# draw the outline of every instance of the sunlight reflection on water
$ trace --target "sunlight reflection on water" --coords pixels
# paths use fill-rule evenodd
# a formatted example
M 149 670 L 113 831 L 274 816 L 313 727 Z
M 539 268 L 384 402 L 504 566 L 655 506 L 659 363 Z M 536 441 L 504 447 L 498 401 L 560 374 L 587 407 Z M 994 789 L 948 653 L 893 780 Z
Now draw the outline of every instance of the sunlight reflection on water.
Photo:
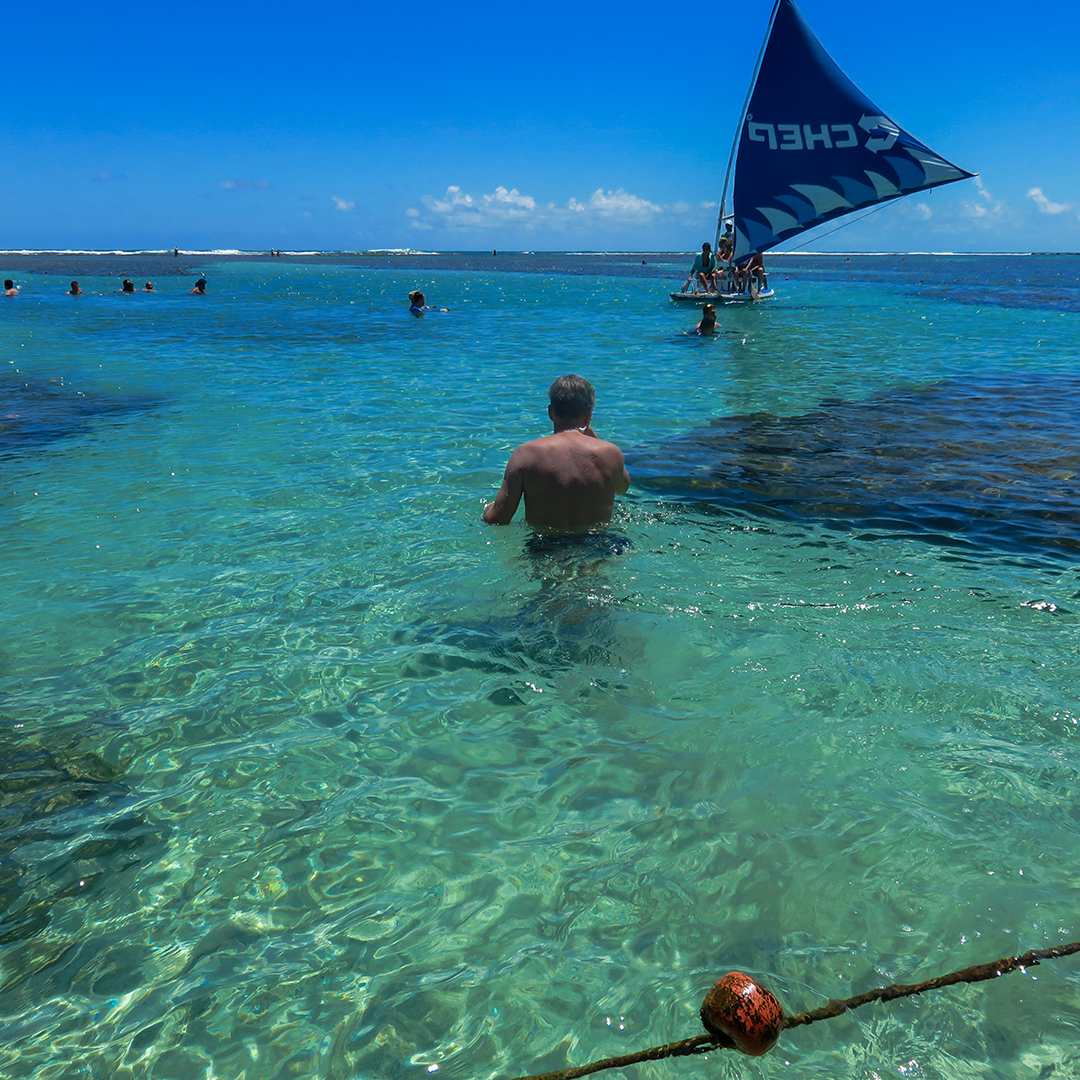
M 0 330 L 34 388 L 53 378 L 102 405 L 95 413 L 47 389 L 56 429 L 5 448 L 0 505 L 5 550 L 0 793 L 0 1073 L 17 1078 L 108 1076 L 418 1076 L 514 1076 L 693 1035 L 701 994 L 728 967 L 760 974 L 790 1009 L 1077 936 L 1070 855 L 1076 851 L 1077 590 L 1071 549 L 993 544 L 973 530 L 959 549 L 899 527 L 841 527 L 813 501 L 846 448 L 857 520 L 885 473 L 872 473 L 875 402 L 903 394 L 914 440 L 924 400 L 964 411 L 951 387 L 1075 380 L 1075 330 L 1015 308 L 978 309 L 912 293 L 911 281 L 819 282 L 796 267 L 771 306 L 722 311 L 733 336 L 687 342 L 688 314 L 666 303 L 664 278 L 299 266 L 215 266 L 201 307 L 177 288 L 132 307 L 102 295 L 78 310 L 32 294 Z M 616 558 L 529 552 L 524 526 L 485 530 L 477 520 L 513 444 L 544 431 L 545 388 L 567 369 L 596 382 L 599 431 L 666 470 L 703 429 L 727 463 L 733 416 L 754 434 L 758 469 L 790 472 L 768 438 L 811 430 L 814 468 L 794 472 L 796 512 L 778 518 L 747 498 L 699 504 L 693 492 L 636 487 L 619 505 L 613 529 L 634 545 Z M 950 1079 L 1075 1073 L 1075 979 L 1065 960 L 1025 978 L 897 1003 L 792 1034 L 753 1073 L 844 1080 L 910 1068 Z M 1039 504 L 1020 449 L 1000 485 L 1015 508 Z M 417 285 L 451 312 L 422 322 L 408 318 L 402 298 Z M 915 465 L 889 481 L 909 496 L 925 478 Z M 717 1076 L 746 1076 L 745 1063 L 711 1055 Z M 661 1062 L 637 1068 L 642 1079 L 672 1074 Z M 969 517 L 990 498 L 968 487 Z

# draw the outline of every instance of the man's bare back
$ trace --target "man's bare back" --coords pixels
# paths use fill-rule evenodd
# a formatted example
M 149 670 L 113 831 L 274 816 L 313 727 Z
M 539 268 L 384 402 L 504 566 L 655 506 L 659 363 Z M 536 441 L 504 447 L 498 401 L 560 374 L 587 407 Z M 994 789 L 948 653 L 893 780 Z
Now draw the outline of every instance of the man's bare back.
M 630 482 L 622 453 L 615 444 L 599 439 L 591 427 L 592 403 L 595 399 L 591 386 L 578 376 L 564 376 L 552 386 L 549 413 L 554 429 L 554 433 L 515 448 L 508 463 L 502 485 L 494 501 L 485 508 L 483 519 L 487 524 L 509 524 L 524 496 L 526 522 L 536 528 L 581 531 L 610 520 L 616 495 L 627 491 Z M 560 414 L 559 409 L 586 409 L 571 418 Z M 568 388 L 571 396 L 562 393 Z

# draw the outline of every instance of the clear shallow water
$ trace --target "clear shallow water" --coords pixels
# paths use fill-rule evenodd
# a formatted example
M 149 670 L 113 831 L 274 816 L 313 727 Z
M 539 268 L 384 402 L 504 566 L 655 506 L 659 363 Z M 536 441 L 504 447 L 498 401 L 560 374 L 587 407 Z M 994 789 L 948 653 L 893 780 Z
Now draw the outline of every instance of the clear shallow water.
M 664 303 L 688 261 L 599 258 L 600 277 L 580 258 L 518 257 L 515 270 L 406 268 L 230 262 L 209 266 L 210 294 L 191 298 L 183 279 L 159 281 L 157 296 L 118 296 L 115 280 L 81 271 L 85 298 L 63 296 L 70 274 L 21 276 L 22 295 L 0 307 L 0 481 L 4 613 L 0 629 L 0 1075 L 17 1077 L 513 1077 L 689 1036 L 710 982 L 734 966 L 761 975 L 790 1010 L 1076 938 L 1078 667 L 1074 400 L 1079 314 L 1062 301 L 1016 307 L 1007 266 L 986 258 L 974 287 L 1003 302 L 953 302 L 924 284 L 956 269 L 927 259 L 914 276 L 892 261 L 772 260 L 776 301 L 720 312 L 725 334 L 713 340 L 682 337 L 697 315 Z M 875 1007 L 788 1034 L 767 1058 L 658 1062 L 626 1071 L 632 1077 L 1075 1077 L 1080 969 L 1072 957 L 1000 981 Z M 485 529 L 478 520 L 513 445 L 544 431 L 547 384 L 574 369 L 598 386 L 597 429 L 626 448 L 637 483 L 617 514 L 633 552 L 611 560 L 525 556 L 525 528 Z M 411 320 L 402 298 L 417 285 L 451 313 Z M 1070 260 L 1043 260 L 1024 272 L 1067 279 Z M 1059 516 L 1039 516 L 1046 488 Z

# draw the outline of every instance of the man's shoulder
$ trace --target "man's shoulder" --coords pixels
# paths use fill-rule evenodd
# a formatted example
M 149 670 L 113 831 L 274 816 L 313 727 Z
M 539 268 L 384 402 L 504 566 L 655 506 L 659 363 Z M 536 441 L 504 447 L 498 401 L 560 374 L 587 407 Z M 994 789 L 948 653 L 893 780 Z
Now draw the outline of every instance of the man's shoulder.
M 597 438 L 596 441 L 605 454 L 611 456 L 617 456 L 620 460 L 623 456 L 621 449 L 613 442 Z
M 551 436 L 545 436 L 519 444 L 513 452 L 515 454 L 530 453 L 543 446 Z

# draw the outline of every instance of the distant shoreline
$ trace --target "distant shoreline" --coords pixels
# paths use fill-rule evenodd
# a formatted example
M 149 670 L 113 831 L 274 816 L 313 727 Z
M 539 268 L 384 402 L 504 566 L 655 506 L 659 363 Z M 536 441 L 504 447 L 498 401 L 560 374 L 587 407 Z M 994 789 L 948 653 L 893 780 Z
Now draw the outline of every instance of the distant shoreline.
M 588 252 L 580 250 L 565 252 L 522 251 L 478 252 L 456 251 L 437 252 L 404 250 L 328 251 L 283 251 L 279 257 L 266 251 L 217 250 L 181 252 L 177 257 L 170 251 L 56 251 L 23 249 L 0 251 L 0 269 L 11 275 L 55 275 L 70 279 L 85 277 L 127 277 L 146 280 L 201 274 L 217 263 L 261 263 L 290 265 L 331 266 L 425 272 L 442 270 L 529 273 L 559 273 L 652 276 L 663 268 L 664 276 L 670 276 L 670 264 L 688 262 L 697 252 L 691 251 Z M 1077 257 L 1075 252 L 1007 252 L 985 253 L 943 252 L 772 252 L 765 253 L 773 269 L 795 261 L 928 258 L 935 259 L 1013 259 L 1035 257 Z
M 180 251 L 175 257 L 172 250 L 149 249 L 0 249 L 0 258 L 74 257 L 177 258 L 213 258 L 228 261 L 269 261 L 274 258 L 294 258 L 309 257 L 325 259 L 440 257 L 474 257 L 487 258 L 562 255 L 587 257 L 618 256 L 675 256 L 696 255 L 697 249 L 677 250 L 592 250 L 580 249 L 522 250 L 507 249 L 488 255 L 486 251 L 462 250 L 431 251 L 414 249 L 302 250 L 282 250 L 279 254 L 271 255 L 265 250 L 217 249 Z M 774 249 L 766 254 L 774 257 L 788 255 L 823 257 L 860 257 L 877 258 L 895 256 L 999 257 L 1004 256 L 1077 256 L 1080 252 L 1068 251 L 1005 251 L 983 252 L 944 251 L 880 251 L 870 252 L 842 251 L 830 252 L 809 250 L 787 251 Z

